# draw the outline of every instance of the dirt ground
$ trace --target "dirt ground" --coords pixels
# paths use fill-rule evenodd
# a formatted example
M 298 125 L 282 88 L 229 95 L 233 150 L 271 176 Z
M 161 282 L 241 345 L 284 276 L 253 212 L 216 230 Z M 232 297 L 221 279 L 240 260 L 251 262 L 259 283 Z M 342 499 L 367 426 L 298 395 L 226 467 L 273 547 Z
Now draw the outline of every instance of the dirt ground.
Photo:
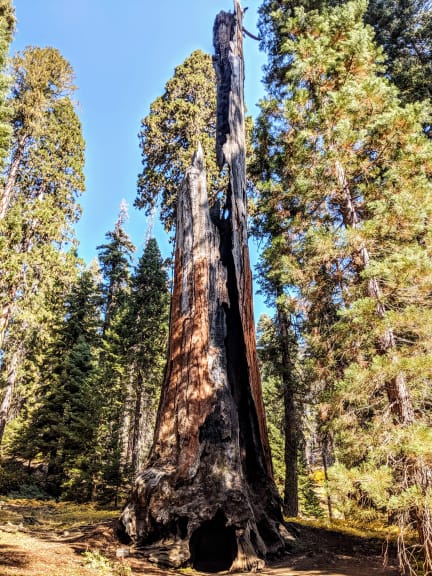
M 147 562 L 144 558 L 120 545 L 113 535 L 113 519 L 84 524 L 69 521 L 70 527 L 54 522 L 55 510 L 50 513 L 50 507 L 35 512 L 32 506 L 1 502 L 0 507 L 0 576 L 124 576 L 135 575 L 158 576 L 179 576 L 183 575 L 198 576 L 199 572 L 188 569 L 176 571 L 159 568 Z M 378 539 L 354 537 L 343 533 L 293 524 L 298 543 L 291 554 L 267 567 L 261 574 L 265 576 L 398 576 L 394 555 L 390 555 L 389 565 L 384 568 L 382 554 L 383 542 Z M 115 557 L 122 549 L 131 554 L 123 559 Z

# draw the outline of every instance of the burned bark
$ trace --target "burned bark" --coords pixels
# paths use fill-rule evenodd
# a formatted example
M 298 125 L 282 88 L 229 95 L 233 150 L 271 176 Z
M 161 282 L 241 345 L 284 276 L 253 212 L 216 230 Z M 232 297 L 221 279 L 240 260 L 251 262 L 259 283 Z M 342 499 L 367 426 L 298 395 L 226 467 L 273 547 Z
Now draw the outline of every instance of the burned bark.
M 138 475 L 131 497 L 120 518 L 119 535 L 134 542 L 142 548 L 150 560 L 176 567 L 187 565 L 210 572 L 222 570 L 255 570 L 262 567 L 266 558 L 283 552 L 291 539 L 283 524 L 280 498 L 274 484 L 257 361 L 252 304 L 252 283 L 247 244 L 243 85 L 243 63 L 241 51 L 242 12 L 237 0 L 235 14 L 220 13 L 215 22 L 216 67 L 220 75 L 218 114 L 218 157 L 221 165 L 227 163 L 230 176 L 225 209 L 209 208 L 202 150 L 198 150 L 178 196 L 174 285 L 171 312 L 168 362 L 162 390 L 153 445 L 145 469 Z

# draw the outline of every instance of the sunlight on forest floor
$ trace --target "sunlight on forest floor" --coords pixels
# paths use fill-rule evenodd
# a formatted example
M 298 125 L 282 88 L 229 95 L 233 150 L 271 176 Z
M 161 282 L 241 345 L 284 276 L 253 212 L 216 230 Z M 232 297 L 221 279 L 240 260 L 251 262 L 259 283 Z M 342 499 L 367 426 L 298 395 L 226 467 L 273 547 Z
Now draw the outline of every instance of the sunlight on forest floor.
M 149 563 L 138 554 L 128 550 L 129 556 L 123 559 L 116 556 L 121 548 L 113 533 L 113 522 L 118 518 L 119 510 L 101 508 L 88 504 L 79 505 L 66 502 L 4 499 L 0 501 L 0 576 L 131 576 L 135 575 L 156 576 L 197 576 L 201 573 L 188 568 L 176 571 L 161 568 Z M 370 527 L 367 531 L 347 525 L 340 521 L 334 522 L 330 525 L 306 520 L 288 520 L 297 533 L 299 545 L 293 553 L 266 568 L 261 574 L 265 576 L 397 576 L 394 557 L 390 556 L 390 566 L 384 568 L 381 553 L 387 537 L 380 527 Z

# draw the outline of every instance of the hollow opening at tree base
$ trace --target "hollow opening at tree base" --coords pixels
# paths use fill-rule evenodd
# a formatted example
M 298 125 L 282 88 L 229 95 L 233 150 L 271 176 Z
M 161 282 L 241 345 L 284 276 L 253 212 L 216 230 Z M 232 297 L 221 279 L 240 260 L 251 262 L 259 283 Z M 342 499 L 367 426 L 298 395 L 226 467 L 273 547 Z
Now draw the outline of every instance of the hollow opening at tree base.
M 237 542 L 234 528 L 231 526 L 226 526 L 226 519 L 222 511 L 218 511 L 213 519 L 205 522 L 198 528 L 193 533 L 190 539 L 190 549 L 192 566 L 195 570 L 203 572 L 212 573 L 226 571 L 230 569 L 237 555 Z

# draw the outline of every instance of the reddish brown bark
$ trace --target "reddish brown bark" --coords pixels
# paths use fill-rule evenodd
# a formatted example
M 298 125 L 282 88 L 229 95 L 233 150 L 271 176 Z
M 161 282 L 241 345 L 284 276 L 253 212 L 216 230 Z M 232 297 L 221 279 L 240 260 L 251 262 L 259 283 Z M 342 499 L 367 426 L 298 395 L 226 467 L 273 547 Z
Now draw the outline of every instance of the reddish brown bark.
M 215 23 L 216 67 L 222 73 L 219 89 L 219 135 L 222 129 L 220 120 L 226 120 L 222 151 L 218 152 L 221 163 L 227 163 L 230 175 L 226 206 L 223 213 L 216 207 L 209 211 L 202 151 L 198 150 L 178 197 L 174 286 L 171 311 L 168 361 L 158 414 L 153 446 L 145 469 L 138 475 L 130 501 L 122 513 L 119 532 L 142 547 L 150 559 L 171 566 L 191 565 L 202 570 L 254 570 L 262 567 L 266 558 L 284 552 L 290 539 L 282 520 L 280 499 L 272 478 L 270 455 L 256 354 L 252 302 L 252 284 L 247 245 L 243 105 L 243 79 L 241 49 L 241 8 L 236 0 L 236 14 L 220 13 Z

